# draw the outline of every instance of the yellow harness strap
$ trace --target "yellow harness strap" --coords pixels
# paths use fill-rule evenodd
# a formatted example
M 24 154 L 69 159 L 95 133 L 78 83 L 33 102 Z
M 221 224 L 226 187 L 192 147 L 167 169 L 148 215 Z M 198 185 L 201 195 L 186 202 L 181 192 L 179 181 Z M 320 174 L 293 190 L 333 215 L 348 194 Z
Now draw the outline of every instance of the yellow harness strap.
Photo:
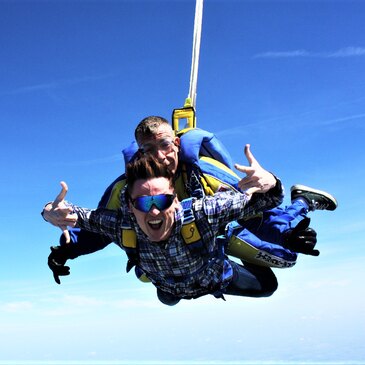
M 126 184 L 126 179 L 119 181 L 114 185 L 108 201 L 105 208 L 113 210 L 118 210 L 120 207 L 120 195 L 121 191 L 124 187 Z
M 135 249 L 137 246 L 137 240 L 135 231 L 131 229 L 122 229 L 122 245 L 127 248 L 131 248 Z
M 175 133 L 176 134 L 181 131 L 180 130 L 180 120 L 186 120 L 186 122 L 184 128 L 196 128 L 196 116 L 194 107 L 191 105 L 191 101 L 188 97 L 185 102 L 185 104 L 183 108 L 174 109 L 173 111 L 172 118 L 172 126 Z

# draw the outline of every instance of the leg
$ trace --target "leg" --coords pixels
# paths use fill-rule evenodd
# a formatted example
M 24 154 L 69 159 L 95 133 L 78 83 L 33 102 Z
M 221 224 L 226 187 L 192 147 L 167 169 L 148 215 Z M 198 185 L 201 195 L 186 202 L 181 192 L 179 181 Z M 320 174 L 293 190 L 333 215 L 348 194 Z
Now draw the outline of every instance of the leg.
M 301 201 L 294 201 L 292 204 L 284 209 L 280 208 L 276 208 L 263 212 L 262 223 L 257 227 L 250 226 L 250 220 L 245 221 L 245 228 L 246 228 L 260 238 L 261 240 L 271 242 L 278 244 L 282 244 L 282 235 L 286 230 L 294 228 L 308 213 L 307 205 Z
M 257 231 L 252 227 L 244 226 L 247 228 L 261 239 L 267 241 L 278 243 L 282 243 L 282 233 L 288 229 L 293 229 L 307 215 L 308 211 L 321 210 L 335 210 L 337 206 L 337 200 L 329 193 L 302 185 L 295 185 L 291 187 L 291 200 L 292 204 L 284 209 L 276 208 L 264 212 L 261 226 L 256 227 Z
M 289 268 L 295 265 L 297 258 L 297 254 L 279 244 L 277 244 L 262 240 L 257 236 L 235 222 L 231 222 L 227 227 L 226 238 L 227 236 L 227 245 L 225 249 L 225 253 L 238 258 L 245 262 L 261 266 L 283 268 Z
M 276 277 L 273 272 L 269 267 L 265 267 L 244 263 L 244 266 L 230 260 L 233 270 L 233 277 L 230 283 L 225 290 L 225 294 L 240 296 L 255 297 L 267 297 L 272 295 L 277 290 L 278 284 Z
M 158 288 L 157 289 L 157 295 L 159 300 L 164 304 L 169 306 L 173 306 L 177 304 L 178 304 L 181 299 L 169 293 L 165 292 Z
M 330 194 L 326 192 L 306 186 L 297 184 L 291 187 L 291 198 L 292 202 L 295 200 L 301 200 L 308 204 L 308 208 L 310 211 L 319 210 L 328 210 L 332 211 L 336 209 L 338 205 L 337 200 Z

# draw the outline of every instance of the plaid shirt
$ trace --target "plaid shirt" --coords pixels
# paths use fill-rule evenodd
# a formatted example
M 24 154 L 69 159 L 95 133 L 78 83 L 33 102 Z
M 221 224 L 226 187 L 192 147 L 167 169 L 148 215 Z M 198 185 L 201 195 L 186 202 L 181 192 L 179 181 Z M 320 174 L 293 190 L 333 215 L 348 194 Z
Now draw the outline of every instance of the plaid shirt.
M 211 196 L 207 196 L 202 199 L 194 199 L 192 207 L 197 225 L 204 245 L 198 252 L 190 249 L 181 236 L 181 230 L 184 219 L 184 212 L 181 204 L 175 213 L 175 225 L 171 235 L 167 241 L 157 242 L 151 242 L 138 226 L 134 215 L 129 212 L 123 191 L 121 195 L 121 208 L 117 211 L 100 208 L 96 210 L 91 210 L 73 206 L 74 210 L 78 215 L 78 223 L 80 227 L 90 231 L 103 233 L 122 246 L 122 228 L 134 229 L 137 237 L 138 266 L 152 282 L 158 288 L 181 298 L 192 298 L 218 291 L 231 281 L 232 271 L 228 261 L 219 252 L 219 245 L 216 236 L 229 222 L 251 216 L 280 204 L 283 198 L 280 181 L 278 187 L 265 194 L 255 194 L 250 202 L 245 194 L 230 192 L 224 192 Z

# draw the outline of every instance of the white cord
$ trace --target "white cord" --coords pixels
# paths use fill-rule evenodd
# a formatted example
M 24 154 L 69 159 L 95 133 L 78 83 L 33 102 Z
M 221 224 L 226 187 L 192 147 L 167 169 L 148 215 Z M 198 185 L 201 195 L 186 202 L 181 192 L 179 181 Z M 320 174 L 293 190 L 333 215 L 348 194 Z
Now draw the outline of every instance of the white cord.
M 188 97 L 191 99 L 191 104 L 195 109 L 196 101 L 197 82 L 198 76 L 199 57 L 200 49 L 201 33 L 202 27 L 203 5 L 203 0 L 196 0 L 195 16 L 194 25 L 193 41 L 192 58 L 192 62 L 190 80 L 189 93 Z

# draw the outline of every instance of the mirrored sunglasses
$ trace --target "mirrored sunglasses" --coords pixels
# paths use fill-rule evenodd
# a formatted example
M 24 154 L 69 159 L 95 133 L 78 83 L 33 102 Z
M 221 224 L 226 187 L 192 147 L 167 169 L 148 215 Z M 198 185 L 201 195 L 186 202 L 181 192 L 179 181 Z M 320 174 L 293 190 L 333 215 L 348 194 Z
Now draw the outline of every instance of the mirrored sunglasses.
M 136 209 L 145 213 L 148 213 L 151 209 L 153 205 L 159 210 L 162 211 L 170 207 L 172 204 L 175 197 L 175 194 L 159 194 L 161 195 L 144 196 L 140 196 L 132 200 L 131 201 L 132 204 Z

